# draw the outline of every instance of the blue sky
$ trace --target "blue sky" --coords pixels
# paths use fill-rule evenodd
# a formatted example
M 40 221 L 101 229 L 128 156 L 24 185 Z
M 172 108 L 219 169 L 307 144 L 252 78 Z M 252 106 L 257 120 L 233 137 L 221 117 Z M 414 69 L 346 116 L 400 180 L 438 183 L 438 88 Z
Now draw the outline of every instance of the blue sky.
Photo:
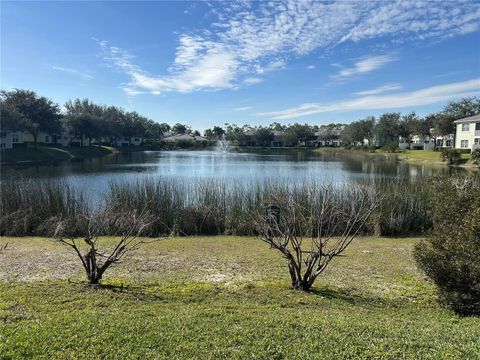
M 1 2 L 1 85 L 2 89 L 29 88 L 62 104 L 70 98 L 87 97 L 98 103 L 112 104 L 136 111 L 157 121 L 171 123 L 184 122 L 199 130 L 227 122 L 240 124 L 265 125 L 275 122 L 323 124 L 333 122 L 348 122 L 387 111 L 415 111 L 422 115 L 439 109 L 449 100 L 480 94 L 480 2 L 467 1 L 427 2 L 402 0 L 379 2 L 344 1 L 236 2 Z

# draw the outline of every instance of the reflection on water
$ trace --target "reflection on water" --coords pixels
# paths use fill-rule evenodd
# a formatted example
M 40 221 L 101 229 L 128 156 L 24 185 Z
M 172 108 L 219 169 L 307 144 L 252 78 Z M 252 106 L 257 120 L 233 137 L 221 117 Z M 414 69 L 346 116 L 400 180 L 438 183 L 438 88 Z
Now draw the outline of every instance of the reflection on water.
M 2 167 L 1 179 L 62 179 L 89 193 L 103 192 L 110 181 L 132 181 L 146 177 L 169 177 L 185 181 L 201 178 L 208 178 L 241 181 L 249 181 L 253 179 L 280 179 L 288 181 L 300 180 L 305 178 L 333 182 L 363 178 L 390 177 L 405 177 L 409 178 L 441 172 L 447 173 L 452 170 L 442 168 L 434 169 L 426 167 L 410 165 L 388 157 L 369 156 L 364 154 L 326 153 L 320 154 L 306 150 L 271 150 L 262 152 L 235 152 L 224 154 L 211 151 L 150 151 L 121 154 L 99 158 L 92 158 L 77 162 L 65 162 L 55 165 L 39 165 Z

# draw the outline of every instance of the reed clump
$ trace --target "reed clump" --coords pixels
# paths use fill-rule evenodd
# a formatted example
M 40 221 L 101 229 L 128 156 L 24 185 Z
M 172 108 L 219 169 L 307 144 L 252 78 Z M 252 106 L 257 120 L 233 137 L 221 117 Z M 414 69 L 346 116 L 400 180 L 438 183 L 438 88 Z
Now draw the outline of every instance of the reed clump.
M 272 204 L 282 209 L 288 208 L 286 201 L 294 201 L 305 210 L 305 219 L 313 219 L 320 206 L 322 199 L 315 195 L 320 193 L 317 189 L 325 185 L 310 179 L 293 183 L 271 180 L 253 180 L 249 182 L 228 182 L 223 180 L 197 179 L 182 181 L 171 178 L 147 179 L 131 182 L 113 182 L 109 184 L 108 191 L 93 203 L 67 183 L 56 181 L 3 181 L 1 185 L 0 234 L 18 236 L 31 235 L 48 236 L 50 232 L 49 224 L 60 218 L 71 223 L 74 231 L 78 219 L 84 218 L 101 203 L 118 212 L 133 211 L 147 211 L 155 216 L 155 221 L 151 226 L 151 235 L 156 236 L 167 234 L 182 235 L 216 235 L 220 234 L 243 235 L 256 235 L 253 223 L 253 215 L 263 211 Z M 358 182 L 354 183 L 369 188 L 382 198 L 381 205 L 362 230 L 363 234 L 393 235 L 420 234 L 432 228 L 432 221 L 429 208 L 431 195 L 427 178 L 414 181 L 384 179 Z M 349 197 L 348 182 L 339 184 L 330 184 L 339 205 L 347 208 L 354 199 Z

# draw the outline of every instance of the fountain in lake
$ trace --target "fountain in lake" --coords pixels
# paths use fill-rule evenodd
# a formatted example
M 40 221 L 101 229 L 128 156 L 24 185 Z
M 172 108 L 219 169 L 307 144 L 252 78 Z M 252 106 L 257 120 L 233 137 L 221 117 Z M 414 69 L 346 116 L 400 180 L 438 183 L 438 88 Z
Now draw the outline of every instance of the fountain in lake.
M 228 139 L 227 141 L 224 134 L 221 138 L 217 140 L 217 145 L 216 143 L 215 151 L 218 152 L 225 154 L 229 152 L 230 146 Z

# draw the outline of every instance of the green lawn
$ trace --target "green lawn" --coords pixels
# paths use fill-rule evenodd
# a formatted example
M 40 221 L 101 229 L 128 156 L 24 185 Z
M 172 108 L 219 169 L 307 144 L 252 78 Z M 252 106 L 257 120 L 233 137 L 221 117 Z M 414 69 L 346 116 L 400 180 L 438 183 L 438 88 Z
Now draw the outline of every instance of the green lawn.
M 362 238 L 355 242 L 342 257 L 335 260 L 310 294 L 288 290 L 288 277 L 283 258 L 258 239 L 239 237 L 191 237 L 164 240 L 144 246 L 107 273 L 103 287 L 93 288 L 85 287 L 79 263 L 68 248 L 43 238 L 1 238 L 0 244 L 8 243 L 7 249 L 0 253 L 0 359 L 42 358 L 47 359 L 81 358 L 96 359 L 132 358 L 201 359 L 225 358 L 232 359 L 330 359 L 345 358 L 400 359 L 478 359 L 480 352 L 480 317 L 462 318 L 437 305 L 433 286 L 417 269 L 411 255 L 412 247 L 417 239 Z M 112 239 L 104 239 L 111 246 Z
M 427 162 L 436 163 L 446 164 L 446 162 L 443 162 L 441 158 L 441 151 L 423 150 L 405 150 L 401 155 L 409 162 L 416 162 L 423 163 Z M 471 159 L 471 155 L 467 153 L 462 153 L 461 157 L 466 162 Z

